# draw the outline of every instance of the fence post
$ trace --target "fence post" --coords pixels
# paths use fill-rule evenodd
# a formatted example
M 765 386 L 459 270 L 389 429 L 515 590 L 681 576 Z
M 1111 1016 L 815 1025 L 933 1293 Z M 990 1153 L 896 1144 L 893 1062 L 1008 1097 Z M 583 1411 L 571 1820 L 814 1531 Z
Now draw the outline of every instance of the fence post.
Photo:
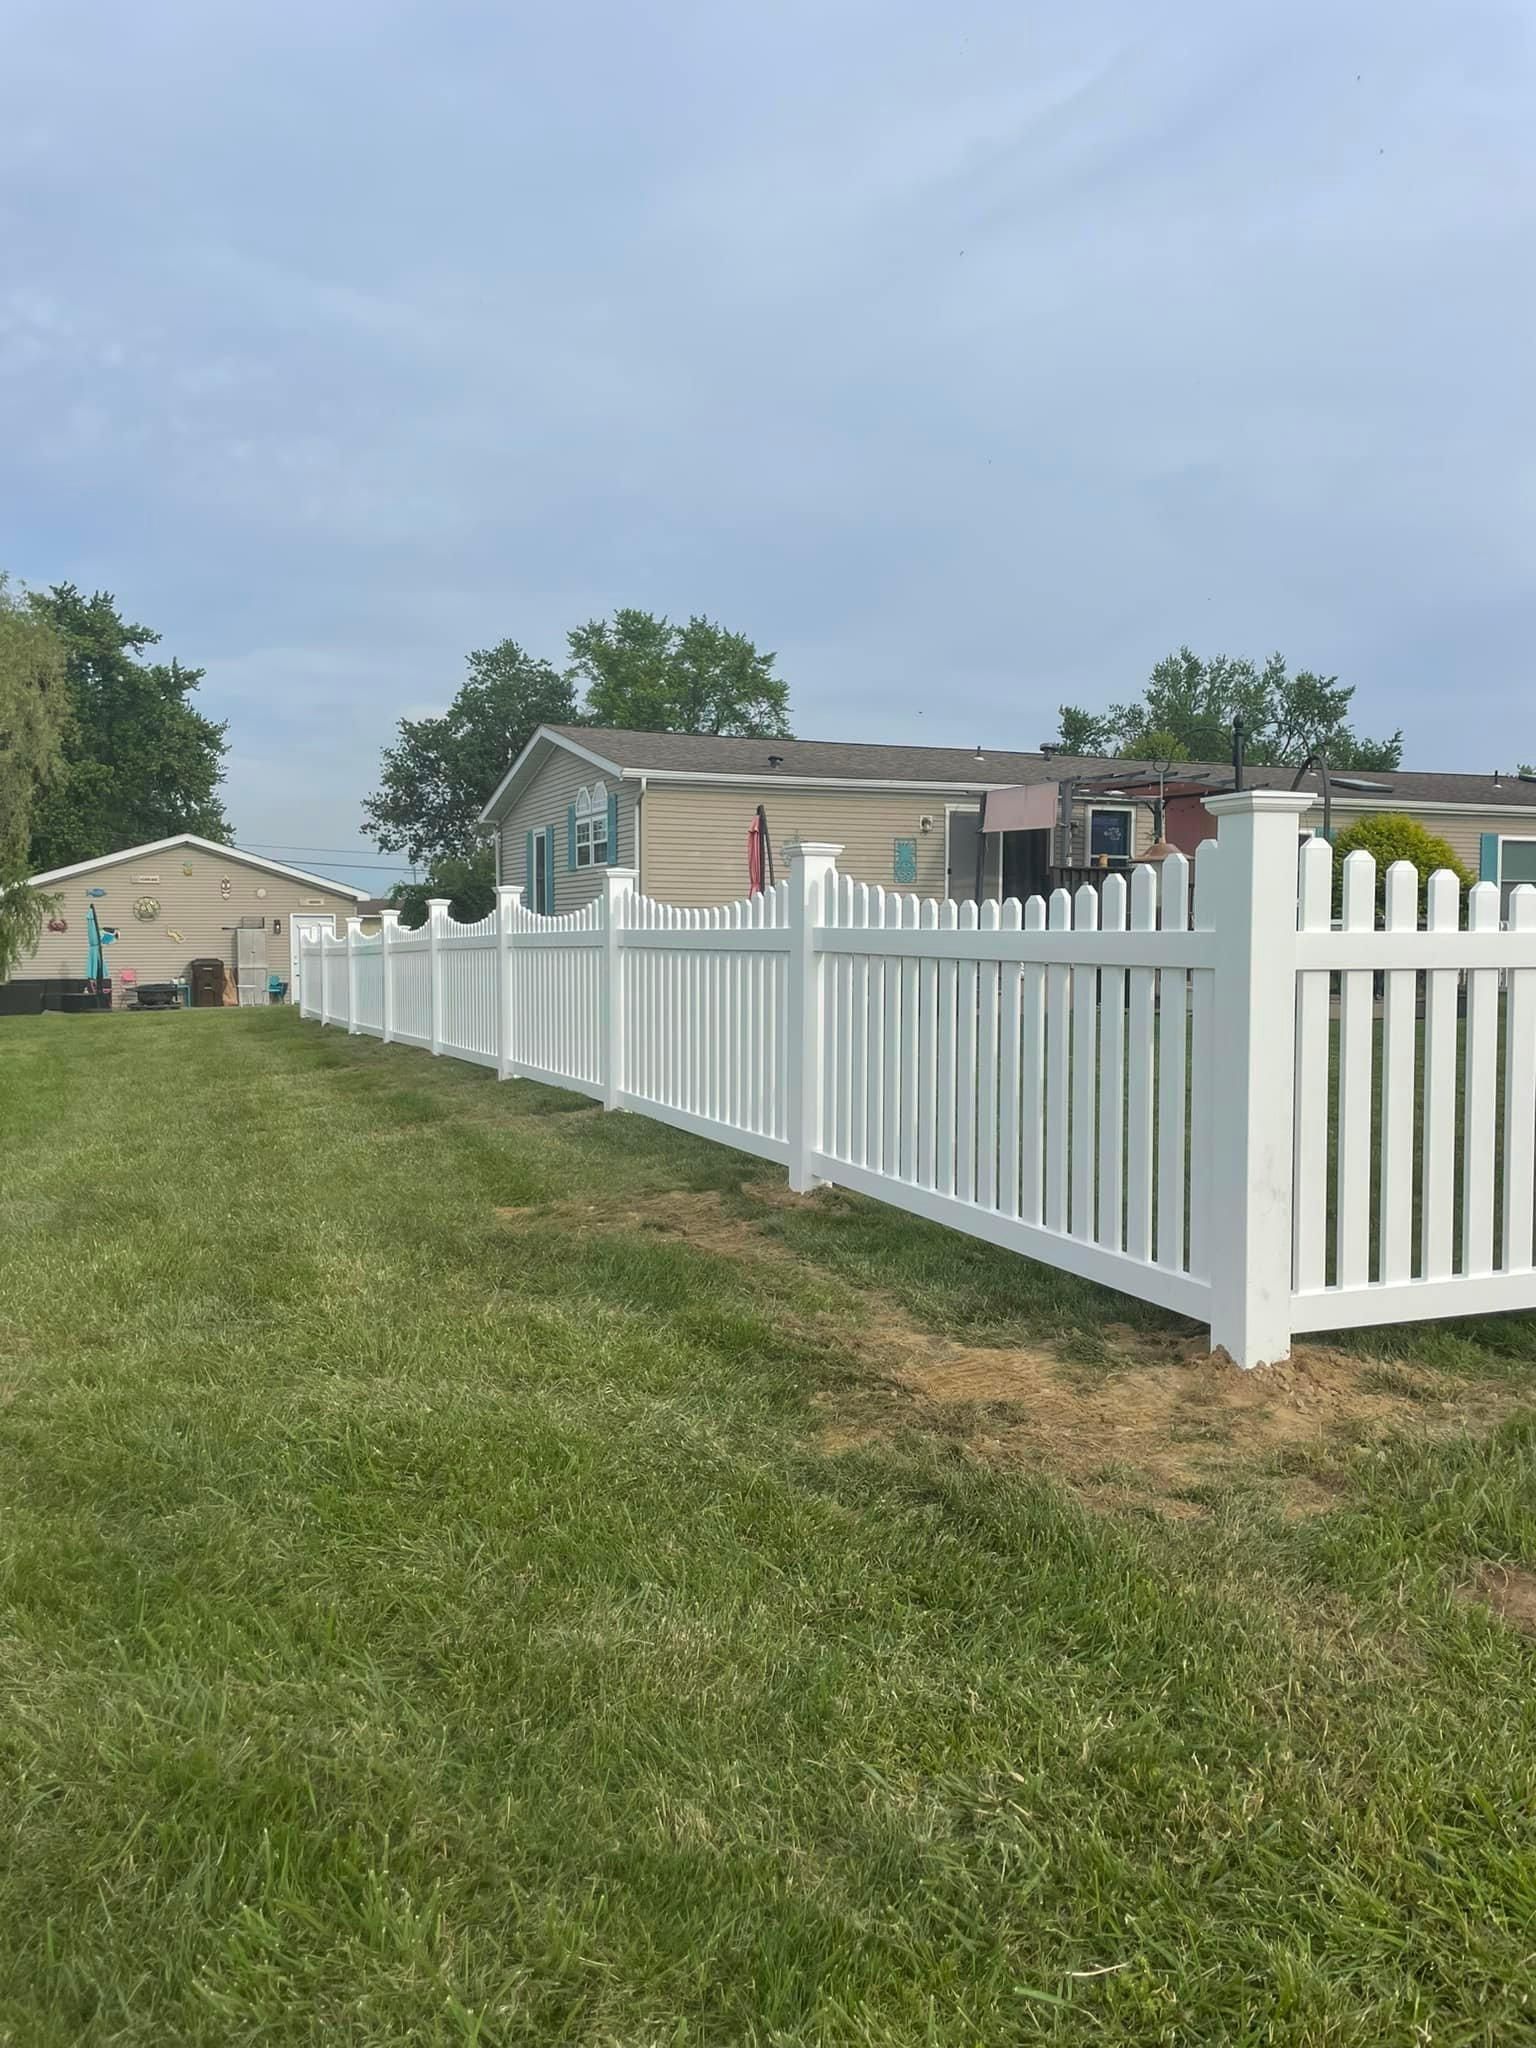
M 511 1077 L 513 1066 L 511 1055 L 513 1015 L 510 976 L 513 929 L 512 911 L 521 903 L 523 892 L 520 885 L 499 884 L 495 887 L 497 946 L 495 966 L 496 984 L 497 1075 L 503 1081 Z
M 1291 1341 L 1298 853 L 1300 819 L 1316 800 L 1307 792 L 1249 789 L 1204 800 L 1219 824 L 1213 923 L 1216 941 L 1210 1175 L 1211 1342 L 1244 1368 L 1280 1361 L 1289 1356 Z
M 815 930 L 824 920 L 828 892 L 842 845 L 794 840 L 783 848 L 789 862 L 789 912 L 791 943 L 787 961 L 786 1128 L 789 1146 L 788 1177 L 792 1190 L 805 1193 L 818 1183 L 810 1162 L 821 1146 L 824 1075 L 824 1014 L 822 957 L 815 949 Z
M 346 920 L 347 990 L 347 1029 L 349 1035 L 356 1035 L 358 1031 L 357 961 L 356 946 L 360 931 L 360 918 L 352 916 Z
M 391 957 L 391 945 L 399 926 L 399 911 L 391 908 L 380 912 L 381 972 L 381 1036 L 384 1043 L 392 1042 L 394 1034 L 394 1002 L 392 984 L 393 963 Z
M 638 875 L 633 867 L 609 866 L 604 873 L 604 951 L 601 984 L 601 1029 L 603 1045 L 603 1109 L 616 1110 L 625 1074 L 626 1041 L 622 963 L 623 934 L 627 926 L 629 905 Z
M 442 1020 L 443 1006 L 441 942 L 450 899 L 428 899 L 430 1026 L 430 1051 L 436 1057 L 442 1053 Z

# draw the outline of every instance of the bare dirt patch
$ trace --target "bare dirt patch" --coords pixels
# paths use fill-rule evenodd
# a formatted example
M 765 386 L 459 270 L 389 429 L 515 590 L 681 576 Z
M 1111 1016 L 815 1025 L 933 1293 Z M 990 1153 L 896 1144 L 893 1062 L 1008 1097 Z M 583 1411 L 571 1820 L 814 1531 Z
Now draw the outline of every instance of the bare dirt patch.
M 669 1190 L 649 1195 L 626 1197 L 611 1201 L 574 1200 L 496 1208 L 495 1217 L 508 1222 L 531 1219 L 558 1220 L 576 1228 L 611 1233 L 638 1232 L 678 1237 L 694 1248 L 735 1258 L 747 1256 L 758 1262 L 786 1263 L 792 1256 L 784 1245 L 758 1231 L 750 1218 L 728 1213 L 718 1191 Z
M 1510 1625 L 1526 1633 L 1536 1635 L 1536 1574 L 1518 1566 L 1487 1563 L 1478 1568 L 1470 1584 L 1462 1589 L 1463 1597 L 1482 1603 Z
M 874 1291 L 860 1292 L 858 1313 L 817 1316 L 805 1334 L 865 1368 L 864 1385 L 821 1397 L 820 1446 L 835 1455 L 916 1432 L 945 1436 L 981 1462 L 1040 1472 L 1067 1482 L 1088 1504 L 1109 1511 L 1138 1506 L 1176 1520 L 1199 1517 L 1212 1489 L 1239 1480 L 1267 1494 L 1291 1517 L 1327 1512 L 1347 1490 L 1347 1481 L 1327 1468 L 1330 1452 L 1397 1433 L 1452 1435 L 1490 1428 L 1509 1405 L 1503 1391 L 1319 1346 L 1298 1346 L 1286 1365 L 1245 1372 L 1210 1351 L 1204 1333 L 1109 1323 L 1092 1332 L 1096 1361 L 1086 1367 L 1071 1345 L 964 1346 L 920 1326 L 899 1303 Z M 720 1256 L 781 1266 L 798 1256 L 711 1191 L 672 1191 L 608 1201 L 576 1200 L 496 1210 L 504 1221 L 553 1217 L 580 1229 L 661 1233 Z M 811 1206 L 817 1197 L 792 1194 L 777 1180 L 742 1186 L 757 1210 Z
M 1205 1338 L 1110 1325 L 1111 1359 L 1091 1380 L 1051 1347 L 969 1349 L 936 1337 L 886 1306 L 845 1339 L 890 1390 L 884 1420 L 866 1404 L 857 1424 L 860 1442 L 904 1428 L 934 1428 L 962 1435 L 970 1453 L 983 1461 L 1041 1470 L 1063 1478 L 1091 1504 L 1110 1508 L 1136 1503 L 1177 1519 L 1199 1514 L 1204 1493 L 1239 1478 L 1268 1493 L 1289 1516 L 1315 1515 L 1337 1505 L 1345 1486 L 1336 1475 L 1304 1467 L 1347 1445 L 1402 1432 L 1448 1435 L 1490 1427 L 1505 1404 L 1495 1393 L 1399 1364 L 1387 1377 L 1371 1359 L 1315 1346 L 1299 1346 L 1286 1365 L 1245 1372 L 1209 1352 Z

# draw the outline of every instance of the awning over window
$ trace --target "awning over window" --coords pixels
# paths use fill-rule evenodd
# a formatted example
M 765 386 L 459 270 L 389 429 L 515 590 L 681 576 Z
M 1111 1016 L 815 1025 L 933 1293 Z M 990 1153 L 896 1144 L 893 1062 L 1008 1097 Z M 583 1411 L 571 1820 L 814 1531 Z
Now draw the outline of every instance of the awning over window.
M 985 794 L 981 829 L 987 833 L 1049 829 L 1057 823 L 1060 787 L 1059 783 L 1049 782 L 994 789 Z

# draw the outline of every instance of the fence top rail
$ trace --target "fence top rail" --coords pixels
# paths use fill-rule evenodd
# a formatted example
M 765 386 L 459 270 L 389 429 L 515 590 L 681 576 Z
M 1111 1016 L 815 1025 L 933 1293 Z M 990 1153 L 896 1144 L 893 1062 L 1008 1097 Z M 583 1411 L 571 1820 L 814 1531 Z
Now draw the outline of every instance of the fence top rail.
M 623 922 L 630 931 L 721 931 L 778 929 L 787 926 L 789 918 L 788 882 L 779 882 L 769 890 L 718 905 L 697 908 L 670 904 L 637 893 L 625 899 Z
M 1215 932 L 1074 928 L 950 927 L 927 923 L 916 927 L 817 927 L 812 943 L 817 953 L 1116 968 L 1214 969 L 1218 956 L 1218 938 Z
M 595 931 L 602 928 L 604 900 L 596 898 L 573 912 L 551 915 L 536 912 L 519 903 L 508 903 L 508 929 L 519 934 L 547 933 L 557 935 Z M 486 921 L 485 929 L 494 932 L 496 928 L 495 914 Z
M 1216 840 L 1203 843 L 1193 868 L 1182 852 L 1171 852 L 1159 866 L 1144 864 L 1105 876 L 1100 884 L 1084 883 L 1073 892 L 1060 887 L 1050 895 L 981 902 L 928 899 L 860 882 L 836 871 L 828 877 L 818 931 L 840 935 L 837 940 L 818 939 L 823 950 L 841 950 L 841 935 L 877 931 L 894 940 L 892 951 L 914 950 L 903 934 L 1088 933 L 1111 935 L 1210 932 L 1220 856 Z M 971 957 L 1013 957 L 1013 950 L 983 944 Z M 947 955 L 966 952 L 946 944 L 938 949 Z M 874 950 L 863 942 L 849 950 Z

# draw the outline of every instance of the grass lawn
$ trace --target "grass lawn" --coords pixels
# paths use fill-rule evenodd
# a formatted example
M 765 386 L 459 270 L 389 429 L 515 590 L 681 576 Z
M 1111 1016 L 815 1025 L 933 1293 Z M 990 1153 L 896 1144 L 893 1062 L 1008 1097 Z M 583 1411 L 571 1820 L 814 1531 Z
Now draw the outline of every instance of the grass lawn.
M 269 1012 L 0 1019 L 0 2044 L 436 2043 L 905 2048 L 1025 2043 L 1506 2044 L 1536 2035 L 1536 1320 L 1358 1333 L 1270 1375 L 1220 1373 L 1186 1326 L 1048 1270 L 844 1195 L 794 1201 L 761 1162 L 528 1085 Z

